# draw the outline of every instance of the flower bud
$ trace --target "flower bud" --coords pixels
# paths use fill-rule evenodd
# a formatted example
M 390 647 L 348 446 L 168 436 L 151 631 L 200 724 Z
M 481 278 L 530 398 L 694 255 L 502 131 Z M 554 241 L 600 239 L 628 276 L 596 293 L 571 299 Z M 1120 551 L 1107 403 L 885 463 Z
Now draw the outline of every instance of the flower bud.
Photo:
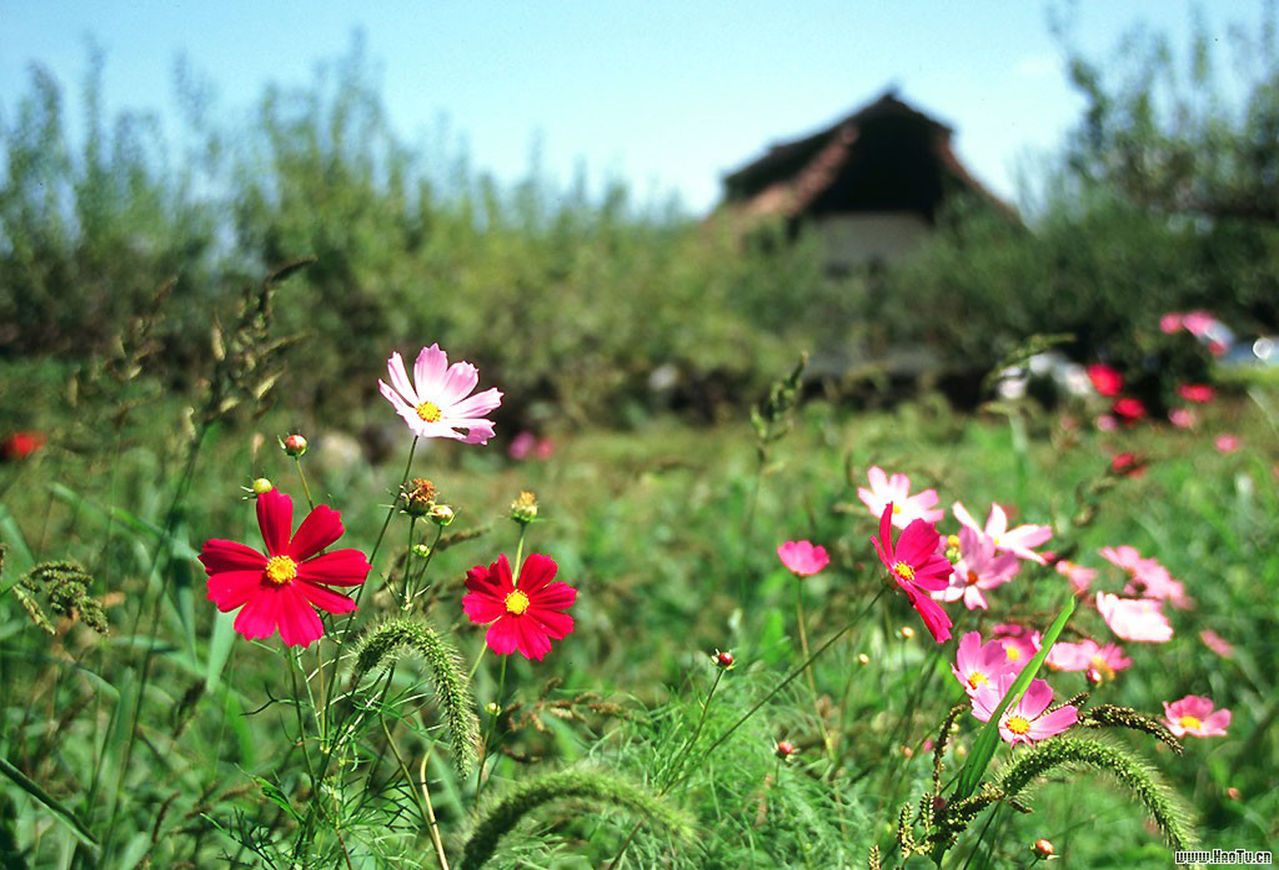
M 786 760 L 798 751 L 794 744 L 790 741 L 786 740 L 780 740 L 775 745 L 774 753 L 778 759 Z
M 500 705 L 495 702 L 491 701 L 485 705 L 485 712 L 492 716 L 497 716 L 501 711 Z
M 264 477 L 260 477 L 253 480 L 251 484 L 251 490 L 256 495 L 262 495 L 271 491 L 274 487 L 273 482 Z
M 295 433 L 287 436 L 280 440 L 280 445 L 284 452 L 291 457 L 298 458 L 302 456 L 306 453 L 308 445 L 307 439 L 303 436 Z
M 412 549 L 414 555 L 420 558 L 424 558 L 429 557 L 432 551 L 430 546 L 424 543 L 420 543 L 415 545 Z
M 1052 843 L 1046 839 L 1040 838 L 1032 845 L 1032 850 L 1039 859 L 1049 859 L 1055 857 L 1055 849 Z
M 951 534 L 945 537 L 945 556 L 949 561 L 954 562 L 958 560 L 962 554 L 962 546 L 958 535 Z
M 898 633 L 901 638 L 907 640 L 913 639 L 916 633 L 914 628 L 910 626 L 904 626 L 899 629 Z
M 727 670 L 734 667 L 735 661 L 733 655 L 728 651 L 724 651 L 716 650 L 711 659 L 716 666 L 723 670 Z
M 453 522 L 455 515 L 453 510 L 448 504 L 433 504 L 429 509 L 427 515 L 431 522 L 441 527 L 446 527 Z
M 860 653 L 857 658 L 859 663 L 862 665 L 868 665 L 870 662 L 870 658 L 868 654 L 864 653 Z
M 413 517 L 421 517 L 427 515 L 435 503 L 438 491 L 434 484 L 428 479 L 422 478 L 415 478 L 402 486 L 401 491 L 404 512 Z
M 535 494 L 530 491 L 521 491 L 518 496 L 510 505 L 510 519 L 521 525 L 526 525 L 535 520 L 538 514 L 538 506 Z

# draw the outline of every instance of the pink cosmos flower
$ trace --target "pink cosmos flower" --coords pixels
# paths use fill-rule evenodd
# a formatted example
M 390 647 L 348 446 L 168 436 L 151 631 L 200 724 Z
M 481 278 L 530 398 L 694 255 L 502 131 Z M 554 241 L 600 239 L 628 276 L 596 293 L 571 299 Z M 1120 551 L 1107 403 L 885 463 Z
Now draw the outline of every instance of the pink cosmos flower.
M 1050 668 L 1070 672 L 1086 671 L 1095 675 L 1095 681 L 1113 680 L 1117 672 L 1124 670 L 1132 665 L 1131 659 L 1127 658 L 1122 648 L 1115 644 L 1099 645 L 1095 640 L 1087 639 L 1078 643 L 1056 642 L 1045 661 Z
M 1187 401 L 1195 403 L 1206 403 L 1212 401 L 1215 397 L 1215 389 L 1209 385 L 1195 384 L 1183 384 L 1178 387 L 1177 391 L 1179 396 Z
M 1214 712 L 1214 704 L 1209 698 L 1202 696 L 1188 695 L 1173 703 L 1163 702 L 1168 727 L 1177 737 L 1191 736 L 1202 737 L 1225 736 L 1232 717 L 1231 710 L 1223 708 Z
M 1069 580 L 1076 595 L 1081 595 L 1087 592 L 1092 582 L 1098 574 L 1097 570 L 1082 566 L 1068 560 L 1061 559 L 1056 562 L 1055 569 Z
M 974 631 L 963 635 L 958 646 L 956 662 L 952 667 L 952 672 L 965 689 L 970 697 L 984 685 L 996 683 L 1000 675 L 1010 670 L 1003 645 L 999 640 L 992 640 L 982 645 L 980 632 Z
M 487 568 L 476 566 L 468 570 L 465 584 L 469 592 L 461 599 L 464 611 L 473 624 L 490 624 L 486 636 L 487 645 L 497 654 L 504 655 L 517 651 L 527 659 L 540 661 L 551 648 L 551 639 L 562 639 L 574 630 L 574 618 L 565 612 L 575 601 L 577 590 L 564 582 L 552 582 L 557 570 L 557 564 L 548 556 L 534 552 L 522 563 L 518 583 L 513 581 L 511 568 L 504 553 Z
M 1183 584 L 1177 580 L 1154 558 L 1143 558 L 1132 546 L 1103 547 L 1099 551 L 1101 556 L 1126 572 L 1130 578 L 1123 594 L 1169 601 L 1180 609 L 1187 609 L 1194 604 L 1187 596 Z
M 1124 382 L 1123 376 L 1116 368 L 1103 364 L 1097 363 L 1087 366 L 1087 374 L 1094 388 L 1099 395 L 1107 398 L 1116 396 L 1122 391 Z
M 887 505 L 892 504 L 894 508 L 892 524 L 901 531 L 918 518 L 932 524 L 943 518 L 943 511 L 931 509 L 940 501 L 935 489 L 927 489 L 913 496 L 909 496 L 910 480 L 906 474 L 896 473 L 890 479 L 881 467 L 872 466 L 868 473 L 870 489 L 858 487 L 858 495 L 874 516 L 880 516 Z
M 905 592 L 937 643 L 942 643 L 950 637 L 951 620 L 942 607 L 930 598 L 927 593 L 942 590 L 947 584 L 947 579 L 954 569 L 944 556 L 937 555 L 940 536 L 933 525 L 923 520 L 915 520 L 902 532 L 896 544 L 892 541 L 891 532 L 895 506 L 890 502 L 884 508 L 880 520 L 879 537 L 871 539 L 881 560 L 900 589 Z
M 960 502 L 956 501 L 952 506 L 952 511 L 961 524 L 969 528 L 982 533 L 992 540 L 996 549 L 1012 553 L 1019 558 L 1035 562 L 1042 565 L 1047 563 L 1045 557 L 1029 549 L 1047 541 L 1052 535 L 1051 527 L 1044 525 L 1022 525 L 1010 530 L 1006 513 L 998 504 L 993 503 L 984 530 L 978 527 L 977 523 Z
M 777 553 L 784 566 L 798 576 L 803 577 L 814 575 L 824 569 L 829 562 L 829 557 L 824 547 L 814 545 L 808 541 L 787 541 L 778 547 Z
M 1021 562 L 1014 553 L 996 553 L 996 546 L 993 539 L 965 525 L 959 532 L 960 558 L 955 564 L 948 586 L 939 592 L 932 594 L 934 598 L 948 602 L 962 599 L 967 609 L 987 609 L 988 605 L 982 591 L 992 589 L 1011 580 L 1020 570 Z
M 1230 454 L 1238 451 L 1240 447 L 1240 439 L 1236 436 L 1232 434 L 1221 434 L 1215 439 L 1214 444 L 1215 448 L 1220 452 L 1224 454 Z
M 1179 312 L 1170 312 L 1161 316 L 1159 323 L 1160 330 L 1165 334 L 1174 334 L 1183 327 L 1182 316 Z
M 327 587 L 362 585 L 371 567 L 361 550 L 344 549 L 318 555 L 345 533 L 338 512 L 324 505 L 315 507 L 292 534 L 292 498 L 273 489 L 257 496 L 257 516 L 267 554 L 235 541 L 212 539 L 206 542 L 199 557 L 207 572 L 207 596 L 223 613 L 242 607 L 233 627 L 248 639 L 268 637 L 278 630 L 285 645 L 305 646 L 322 636 L 324 627 L 314 608 L 341 615 L 357 610 L 355 602 Z
M 1038 652 L 1042 645 L 1041 633 L 1037 631 L 1033 632 L 1020 625 L 1000 622 L 992 627 L 992 637 L 1003 645 L 1008 666 L 1016 673 L 1020 672 Z
M 1192 410 L 1183 408 L 1178 408 L 1169 411 L 1169 421 L 1175 427 L 1185 429 L 1193 428 L 1197 423 L 1197 417 Z
M 533 452 L 536 446 L 537 440 L 535 434 L 526 430 L 517 434 L 512 440 L 508 448 L 508 453 L 511 458 L 520 461 L 527 459 Z
M 1205 335 L 1217 324 L 1217 320 L 1207 311 L 1201 309 L 1186 313 L 1182 317 L 1181 322 L 1185 329 L 1197 337 Z
M 1210 629 L 1202 629 L 1199 636 L 1203 643 L 1216 653 L 1225 658 L 1232 658 L 1235 652 L 1234 646 L 1215 632 Z
M 1115 431 L 1118 427 L 1118 420 L 1111 414 L 1105 414 L 1100 416 L 1096 420 L 1096 426 L 1099 431 L 1108 432 Z
M 430 438 L 450 438 L 470 444 L 483 444 L 494 435 L 493 422 L 483 417 L 501 404 L 502 392 L 493 388 L 471 395 L 478 382 L 478 370 L 469 362 L 457 362 L 450 367 L 446 353 L 434 344 L 419 353 L 414 366 L 414 380 L 410 381 L 403 360 L 398 352 L 393 353 L 388 361 L 389 385 L 379 379 L 379 391 L 391 403 L 416 436 Z
M 1098 592 L 1096 600 L 1097 609 L 1114 634 L 1122 639 L 1137 642 L 1166 642 L 1173 636 L 1173 630 L 1162 610 L 1162 603 L 1158 600 L 1143 598 L 1135 599 L 1119 597 L 1110 593 Z
M 1017 703 L 1009 705 L 999 723 L 1000 736 L 1010 744 L 1036 742 L 1063 732 L 1078 721 L 1078 709 L 1070 704 L 1048 713 L 1053 699 L 1052 689 L 1045 680 L 1035 678 Z M 971 697 L 973 715 L 981 721 L 988 721 L 1016 678 L 1015 674 L 1007 673 L 1000 676 L 995 683 L 982 686 Z

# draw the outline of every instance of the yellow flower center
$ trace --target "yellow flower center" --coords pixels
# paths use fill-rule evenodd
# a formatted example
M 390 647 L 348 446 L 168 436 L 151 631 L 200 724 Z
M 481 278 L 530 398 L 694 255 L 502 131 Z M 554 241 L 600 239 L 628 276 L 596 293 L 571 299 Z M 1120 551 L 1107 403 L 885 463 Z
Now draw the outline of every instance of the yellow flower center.
M 894 516 L 902 513 L 902 508 L 899 504 L 894 504 L 892 508 L 892 512 Z
M 1009 661 L 1018 661 L 1021 657 L 1021 652 L 1015 645 L 1005 645 L 1006 657 Z
M 442 415 L 440 409 L 435 403 L 428 401 L 424 401 L 416 406 L 415 410 L 418 416 L 425 422 L 432 423 L 439 421 Z
M 1012 716 L 1007 719 L 1005 724 L 1008 730 L 1017 735 L 1024 735 L 1029 731 L 1030 723 L 1027 719 L 1021 716 Z
M 903 580 L 908 581 L 913 581 L 915 574 L 914 568 L 904 561 L 898 561 L 893 565 L 892 570 L 894 574 Z
M 987 677 L 984 673 L 977 671 L 973 671 L 968 677 L 967 681 L 970 687 L 975 689 L 989 682 Z
M 1180 726 L 1188 730 L 1192 730 L 1199 729 L 1202 724 L 1200 719 L 1191 715 L 1185 715 L 1179 718 L 1178 723 Z
M 297 577 L 297 564 L 290 556 L 278 555 L 268 558 L 265 570 L 265 577 L 268 582 L 276 586 L 282 586 L 290 583 Z
M 505 607 L 508 612 L 515 615 L 520 615 L 527 611 L 530 604 L 528 596 L 522 591 L 517 589 L 508 594 L 505 599 Z
M 1112 667 L 1099 655 L 1092 656 L 1090 663 L 1093 669 L 1100 673 L 1105 679 L 1114 681 L 1115 673 Z

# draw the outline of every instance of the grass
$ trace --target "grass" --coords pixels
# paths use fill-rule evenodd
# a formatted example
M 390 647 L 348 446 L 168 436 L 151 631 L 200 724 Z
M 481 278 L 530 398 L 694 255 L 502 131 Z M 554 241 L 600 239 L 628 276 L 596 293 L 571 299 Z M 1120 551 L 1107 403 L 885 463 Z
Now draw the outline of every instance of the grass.
M 1205 408 L 1198 431 L 1146 426 L 1116 434 L 1063 426 L 1061 415 L 958 417 L 930 398 L 865 415 L 811 401 L 763 467 L 753 519 L 747 520 L 756 474 L 755 436 L 747 422 L 696 428 L 664 415 L 638 419 L 630 431 L 559 428 L 550 460 L 513 462 L 494 446 L 430 445 L 415 461 L 414 476 L 430 476 L 459 515 L 450 530 L 481 533 L 435 554 L 421 614 L 472 663 L 483 648 L 483 631 L 464 621 L 459 604 L 466 569 L 514 552 L 518 530 L 504 516 L 518 491 L 535 490 L 541 507 L 524 552 L 547 552 L 578 591 L 575 631 L 540 664 L 511 656 L 501 693 L 493 657 L 480 661 L 472 687 L 485 726 L 487 702 L 501 703 L 489 796 L 493 802 L 538 774 L 563 770 L 575 793 L 539 802 L 497 843 L 497 866 L 603 866 L 622 851 L 620 866 L 860 866 L 875 842 L 893 867 L 898 810 L 931 787 L 932 765 L 924 743 L 962 693 L 948 673 L 954 645 L 937 649 L 904 599 L 888 594 L 813 666 L 817 699 L 803 678 L 768 696 L 798 662 L 793 581 L 773 552 L 784 539 L 809 538 L 831 550 L 832 567 L 803 583 L 813 646 L 843 628 L 882 587 L 869 539 L 875 524 L 855 494 L 871 464 L 902 472 L 983 518 L 991 500 L 1016 507 L 1015 521 L 1051 523 L 1053 548 L 1100 569 L 1097 547 L 1124 543 L 1160 560 L 1197 600 L 1195 609 L 1170 613 L 1176 635 L 1168 645 L 1127 644 L 1135 664 L 1093 699 L 1161 715 L 1160 701 L 1204 693 L 1235 714 L 1227 739 L 1188 740 L 1180 758 L 1141 735 L 1119 735 L 1119 745 L 1150 762 L 1196 813 L 1203 846 L 1264 848 L 1276 838 L 1275 627 L 1279 566 L 1275 393 L 1257 384 Z M 105 406 L 21 402 L 14 384 L 40 384 L 39 396 L 65 396 L 65 369 L 8 362 L 0 372 L 4 411 L 52 434 L 47 449 L 0 468 L 0 540 L 7 545 L 1 586 L 7 593 L 33 562 L 71 558 L 84 565 L 113 625 L 105 639 L 63 617 L 49 636 L 33 625 L 13 594 L 0 595 L 0 679 L 8 688 L 0 750 L 20 776 L 0 791 L 0 854 L 29 867 L 255 865 L 278 861 L 306 826 L 307 807 L 334 801 L 341 823 L 318 829 L 313 866 L 436 866 L 421 807 L 401 769 L 423 763 L 445 852 L 460 858 L 473 822 L 474 778 L 454 773 L 418 662 L 400 662 L 363 718 L 389 724 L 361 735 L 317 793 L 302 757 L 323 749 L 278 653 L 279 638 L 249 644 L 205 600 L 201 567 L 191 557 L 210 536 L 254 542 L 257 522 L 241 487 L 264 475 L 301 501 L 301 483 L 274 438 L 300 427 L 313 441 L 304 463 L 317 500 L 342 509 L 347 545 L 367 549 L 378 534 L 410 441 L 376 467 L 325 448 L 331 426 L 281 408 L 250 424 L 219 423 L 209 432 L 190 481 L 190 495 L 164 534 L 167 506 L 183 468 L 182 397 L 164 396 L 115 423 Z M 1047 836 L 1073 867 L 1129 867 L 1170 861 L 1140 806 L 1106 776 L 1055 773 L 1033 796 L 1033 814 L 987 810 L 950 850 L 945 866 L 1025 867 L 1033 840 Z M 1069 592 L 1052 570 L 1031 568 L 992 594 L 989 614 L 949 606 L 958 634 L 1014 618 L 1043 630 Z M 1151 460 L 1142 477 L 1106 478 L 1111 453 L 1131 450 Z M 1106 634 L 1099 616 L 1081 606 L 1063 638 Z M 404 552 L 406 526 L 396 521 L 376 567 L 386 572 Z M 398 605 L 372 586 L 360 619 L 393 615 Z M 1059 699 L 1088 688 L 1078 673 L 1049 675 Z M 1234 643 L 1235 655 L 1224 660 L 1198 639 L 1207 627 Z M 629 843 L 636 807 L 669 814 L 667 826 L 642 825 Z M 707 652 L 731 648 L 738 665 L 717 679 Z M 1224 455 L 1211 447 L 1216 432 L 1237 432 L 1243 449 Z M 801 747 L 794 761 L 781 765 L 771 747 L 784 737 Z M 970 747 L 979 723 L 963 715 L 955 751 Z M 706 749 L 761 700 L 762 708 L 709 755 Z M 351 411 L 351 427 L 390 413 L 376 404 Z M 1123 578 L 1103 572 L 1098 587 L 1117 591 Z M 993 770 L 1013 757 L 1001 746 Z M 89 847 L 77 824 L 103 844 Z M 677 832 L 687 819 L 692 846 Z

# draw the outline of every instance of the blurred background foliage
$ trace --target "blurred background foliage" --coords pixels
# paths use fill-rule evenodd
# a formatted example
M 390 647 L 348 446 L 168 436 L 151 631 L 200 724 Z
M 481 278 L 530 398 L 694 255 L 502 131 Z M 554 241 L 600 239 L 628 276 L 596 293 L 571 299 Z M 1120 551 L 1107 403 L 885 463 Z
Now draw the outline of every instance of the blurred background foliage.
M 134 319 L 156 316 L 156 293 L 171 281 L 150 362 L 170 387 L 186 387 L 208 374 L 211 326 L 228 316 L 243 287 L 282 262 L 313 256 L 315 263 L 288 287 L 281 328 L 309 338 L 290 349 L 289 403 L 328 415 L 373 400 L 375 375 L 392 347 L 408 352 L 435 338 L 479 364 L 486 380 L 507 390 L 507 419 L 537 423 L 539 402 L 567 420 L 624 424 L 659 407 L 689 408 L 708 420 L 757 391 L 801 347 L 845 360 L 843 389 L 897 348 L 927 348 L 933 377 L 950 372 L 971 384 L 1032 333 L 1072 333 L 1072 357 L 1132 364 L 1157 354 L 1157 316 L 1171 310 L 1206 307 L 1243 335 L 1279 331 L 1279 80 L 1272 11 L 1228 40 L 1236 78 L 1227 82 L 1211 62 L 1210 36 L 1201 25 L 1185 52 L 1148 32 L 1132 33 L 1104 65 L 1071 51 L 1068 25 L 1057 26 L 1072 80 L 1087 102 L 1082 120 L 1031 194 L 1023 223 L 1010 223 L 968 203 L 954 204 L 926 249 L 899 268 L 830 278 L 819 269 L 814 239 L 735 238 L 725 221 L 698 221 L 671 204 L 638 204 L 621 183 L 592 195 L 582 177 L 563 190 L 545 179 L 534 156 L 527 181 L 505 190 L 449 146 L 412 149 L 390 129 L 361 40 L 301 89 L 269 88 L 246 118 L 233 126 L 215 124 L 211 86 L 181 62 L 174 79 L 185 113 L 180 135 L 168 140 L 156 116 L 128 111 L 109 118 L 103 106 L 101 52 L 91 47 L 89 72 L 77 91 L 82 124 L 70 124 L 67 89 L 36 64 L 25 96 L 0 119 L 0 358 L 57 357 L 79 362 L 111 355 Z

